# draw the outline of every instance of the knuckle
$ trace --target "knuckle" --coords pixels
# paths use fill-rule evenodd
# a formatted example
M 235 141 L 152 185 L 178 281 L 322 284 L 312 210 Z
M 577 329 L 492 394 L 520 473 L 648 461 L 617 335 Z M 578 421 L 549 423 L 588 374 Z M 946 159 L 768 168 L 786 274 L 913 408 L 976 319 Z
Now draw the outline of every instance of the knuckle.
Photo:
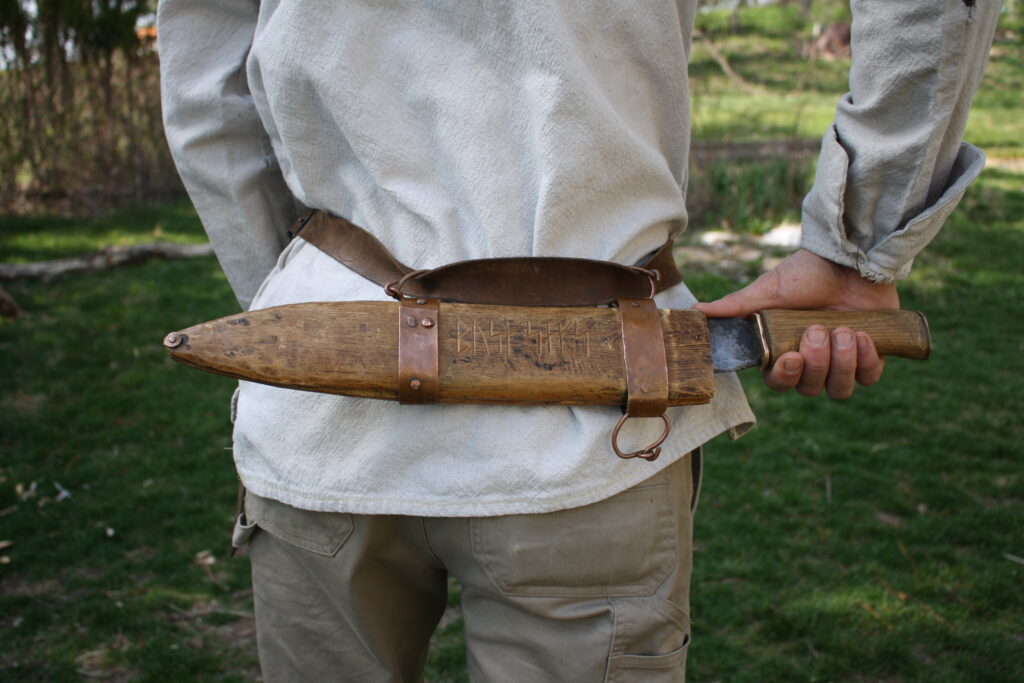
M 872 373 L 866 374 L 858 374 L 857 379 L 858 383 L 864 386 L 870 386 L 876 384 L 880 379 L 880 375 Z
M 767 387 L 772 390 L 780 393 L 785 392 L 792 388 L 795 382 L 787 380 L 786 376 L 774 371 L 764 373 L 764 381 Z
M 830 366 L 828 359 L 812 358 L 805 361 L 805 372 L 814 375 L 823 375 L 828 372 Z
M 842 388 L 830 389 L 827 394 L 834 400 L 845 400 L 850 398 L 853 393 L 853 387 L 840 387 Z

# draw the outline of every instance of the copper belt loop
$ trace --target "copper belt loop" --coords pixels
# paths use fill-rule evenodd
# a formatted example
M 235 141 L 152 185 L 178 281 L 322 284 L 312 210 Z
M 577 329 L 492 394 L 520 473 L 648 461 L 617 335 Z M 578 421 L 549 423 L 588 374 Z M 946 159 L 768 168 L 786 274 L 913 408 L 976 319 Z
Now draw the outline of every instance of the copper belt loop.
M 653 300 L 657 291 L 657 282 L 661 280 L 661 275 L 659 270 L 655 269 L 650 269 L 639 266 L 626 266 L 631 270 L 638 272 L 647 276 L 650 281 L 651 289 L 648 298 Z
M 624 458 L 640 457 L 649 460 L 655 460 L 660 454 L 662 444 L 670 432 L 670 424 L 666 415 L 669 389 L 667 358 L 661 315 L 654 301 L 658 272 L 637 267 L 635 269 L 648 275 L 651 281 L 651 293 L 648 299 L 619 299 L 618 303 L 622 332 L 623 353 L 627 384 L 627 400 L 625 413 L 619 421 L 612 434 L 612 447 L 618 456 Z M 641 450 L 626 454 L 619 449 L 617 441 L 620 429 L 630 417 L 660 417 L 664 423 L 664 432 L 654 443 Z
M 401 302 L 404 296 L 402 289 L 409 280 L 417 277 L 430 271 L 429 270 L 414 270 L 407 273 L 399 279 L 388 283 L 384 287 L 385 293 L 397 300 Z
M 437 401 L 439 386 L 439 300 L 420 298 L 401 298 L 399 310 L 398 382 L 398 399 L 400 403 L 407 404 L 433 403 Z

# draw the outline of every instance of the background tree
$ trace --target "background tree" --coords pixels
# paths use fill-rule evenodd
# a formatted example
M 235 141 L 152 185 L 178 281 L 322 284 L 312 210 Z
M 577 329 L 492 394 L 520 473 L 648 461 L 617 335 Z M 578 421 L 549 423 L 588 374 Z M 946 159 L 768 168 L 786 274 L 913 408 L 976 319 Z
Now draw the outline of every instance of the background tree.
M 144 199 L 177 191 L 179 186 L 163 138 L 160 123 L 158 70 L 153 31 L 144 28 L 152 13 L 152 0 L 0 0 L 0 159 L 0 210 L 26 210 L 44 205 L 52 209 L 96 209 L 113 202 Z

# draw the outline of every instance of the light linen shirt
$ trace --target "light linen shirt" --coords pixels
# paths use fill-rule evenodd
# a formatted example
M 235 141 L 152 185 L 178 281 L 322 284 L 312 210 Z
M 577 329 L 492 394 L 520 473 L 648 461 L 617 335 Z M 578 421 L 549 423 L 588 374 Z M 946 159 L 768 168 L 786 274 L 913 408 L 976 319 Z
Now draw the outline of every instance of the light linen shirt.
M 302 206 L 342 215 L 372 232 L 405 264 L 422 269 L 461 259 L 512 256 L 570 256 L 634 263 L 671 237 L 665 221 L 684 227 L 690 116 L 686 74 L 696 2 L 589 0 L 318 2 L 308 0 L 164 0 L 158 15 L 165 125 L 172 154 L 231 285 L 246 309 L 309 301 L 388 300 L 381 290 L 299 238 L 289 243 L 285 232 Z M 715 399 L 708 405 L 669 409 L 673 430 L 658 461 L 621 460 L 612 453 L 608 437 L 621 412 L 601 406 L 409 406 L 240 383 L 234 414 L 234 456 L 243 483 L 254 493 L 309 510 L 449 516 L 543 512 L 599 501 L 651 476 L 719 433 L 748 430 L 754 420 L 734 375 L 718 375 Z M 818 180 L 806 203 L 805 245 L 881 281 L 905 274 L 913 255 L 931 237 L 982 163 L 976 149 L 959 146 L 966 105 L 981 73 L 995 13 L 954 0 L 869 4 L 884 32 L 854 24 L 854 83 L 825 142 Z M 640 446 L 659 434 L 660 420 L 633 420 L 622 440 Z M 687 308 L 696 300 L 682 284 L 657 296 L 658 306 Z

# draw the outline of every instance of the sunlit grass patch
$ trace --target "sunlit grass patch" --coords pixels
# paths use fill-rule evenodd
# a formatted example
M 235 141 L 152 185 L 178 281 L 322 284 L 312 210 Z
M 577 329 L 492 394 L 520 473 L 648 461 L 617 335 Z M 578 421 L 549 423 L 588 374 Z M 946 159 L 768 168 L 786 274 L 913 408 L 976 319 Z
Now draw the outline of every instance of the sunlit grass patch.
M 154 242 L 201 243 L 207 240 L 192 207 L 185 200 L 172 204 L 133 207 L 95 216 L 64 216 L 54 215 L 6 216 L 0 217 L 0 262 L 23 263 L 61 258 L 95 251 L 105 247 Z

